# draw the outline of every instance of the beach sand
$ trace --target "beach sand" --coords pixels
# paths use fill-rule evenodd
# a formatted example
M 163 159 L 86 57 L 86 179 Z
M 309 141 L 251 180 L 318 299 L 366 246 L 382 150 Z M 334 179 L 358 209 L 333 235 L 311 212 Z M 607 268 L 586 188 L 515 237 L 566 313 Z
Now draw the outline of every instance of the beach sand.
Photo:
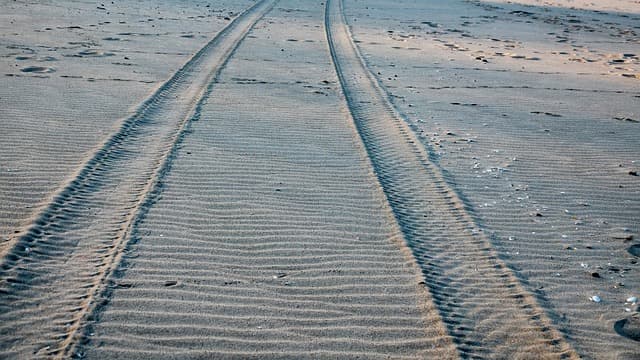
M 9 1 L 0 4 L 0 307 L 0 357 L 5 358 L 534 358 L 592 358 L 631 359 L 640 356 L 638 309 L 640 237 L 640 4 L 636 1 L 465 1 L 367 0 L 159 1 L 90 3 L 58 0 L 40 3 Z

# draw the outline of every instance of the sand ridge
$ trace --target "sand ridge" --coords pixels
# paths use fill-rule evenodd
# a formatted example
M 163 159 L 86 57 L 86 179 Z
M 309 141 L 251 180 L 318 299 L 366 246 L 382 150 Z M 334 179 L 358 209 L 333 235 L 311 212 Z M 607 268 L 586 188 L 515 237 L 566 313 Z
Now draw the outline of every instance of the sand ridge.
M 12 1 L 0 15 L 0 64 L 6 84 L 0 93 L 0 357 L 19 358 L 619 358 L 637 358 L 638 308 L 638 129 L 638 13 L 635 0 L 618 0 L 597 4 L 574 0 L 471 1 L 359 0 L 303 1 L 287 0 L 81 3 L 59 0 L 43 3 Z

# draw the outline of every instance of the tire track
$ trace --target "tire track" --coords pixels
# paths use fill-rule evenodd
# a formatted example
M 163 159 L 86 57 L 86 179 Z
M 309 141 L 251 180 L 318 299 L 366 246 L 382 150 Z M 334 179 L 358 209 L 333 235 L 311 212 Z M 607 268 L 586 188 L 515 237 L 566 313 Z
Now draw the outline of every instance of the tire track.
M 24 358 L 72 356 L 77 342 L 82 336 L 83 323 L 89 318 L 96 305 L 94 299 L 102 291 L 110 274 L 117 266 L 138 218 L 168 167 L 173 153 L 187 123 L 197 115 L 198 106 L 207 93 L 211 82 L 215 78 L 235 49 L 255 23 L 273 6 L 275 0 L 262 0 L 245 11 L 221 31 L 140 106 L 134 115 L 124 121 L 121 127 L 94 155 L 41 213 L 26 232 L 16 238 L 14 244 L 3 256 L 0 272 L 0 344 L 5 356 Z
M 524 289 L 517 278 L 497 256 L 486 236 L 477 226 L 466 204 L 442 175 L 441 170 L 430 161 L 430 156 L 390 102 L 388 96 L 367 68 L 354 42 L 344 19 L 341 0 L 331 0 L 326 3 L 325 26 L 334 64 L 351 114 L 366 147 L 386 196 L 403 231 L 406 240 L 423 272 L 426 285 L 463 357 L 548 358 L 577 358 L 576 354 L 558 331 L 554 329 L 550 320 L 531 294 Z
M 167 177 L 163 179 L 162 195 L 136 228 L 136 240 L 132 242 L 114 282 L 118 285 L 91 330 L 91 342 L 85 347 L 87 359 L 117 358 L 314 358 L 393 359 L 456 358 L 457 352 L 421 282 L 421 277 L 378 184 L 356 130 L 344 109 L 323 30 L 324 8 L 317 3 L 281 0 L 276 8 L 261 20 L 234 54 L 215 85 L 215 91 L 203 105 L 199 121 L 191 123 Z

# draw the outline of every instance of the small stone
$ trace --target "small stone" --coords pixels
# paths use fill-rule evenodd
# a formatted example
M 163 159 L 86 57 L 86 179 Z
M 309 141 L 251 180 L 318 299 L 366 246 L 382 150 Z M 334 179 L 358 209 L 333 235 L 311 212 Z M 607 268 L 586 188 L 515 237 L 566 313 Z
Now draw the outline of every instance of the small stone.
M 591 301 L 596 303 L 600 303 L 601 302 L 601 298 L 599 296 L 595 295 L 594 295 L 589 298 L 590 300 Z
M 169 281 L 165 281 L 164 285 L 165 287 L 169 287 L 174 286 L 178 284 L 178 282 L 174 280 L 167 280 Z
M 592 272 L 591 275 L 594 278 L 601 278 L 600 274 L 597 272 Z
M 633 304 L 637 302 L 638 300 L 638 298 L 634 296 L 632 296 L 626 299 L 626 303 L 630 303 Z

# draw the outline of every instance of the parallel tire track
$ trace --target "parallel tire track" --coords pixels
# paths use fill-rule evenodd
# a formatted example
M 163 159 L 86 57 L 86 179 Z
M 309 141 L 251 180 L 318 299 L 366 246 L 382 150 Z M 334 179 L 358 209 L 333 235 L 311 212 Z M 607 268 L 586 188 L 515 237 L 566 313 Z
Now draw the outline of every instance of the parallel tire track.
M 199 121 L 190 124 L 189 133 L 181 143 L 169 174 L 163 180 L 162 195 L 136 228 L 136 236 L 125 256 L 113 293 L 93 327 L 91 341 L 86 348 L 86 358 L 145 358 L 334 359 L 435 359 L 456 358 L 457 352 L 437 313 L 420 283 L 421 275 L 408 250 L 402 245 L 402 236 L 376 180 L 359 137 L 344 108 L 322 28 L 324 9 L 316 2 L 281 0 L 276 8 L 256 25 L 221 73 L 211 97 L 203 104 Z M 293 37 L 309 41 L 286 41 Z
M 30 228 L 14 240 L 14 245 L 3 255 L 0 267 L 0 346 L 6 356 L 25 358 L 44 357 L 61 357 L 71 355 L 82 333 L 81 329 L 95 307 L 95 296 L 101 293 L 111 272 L 116 268 L 138 218 L 168 167 L 171 157 L 187 123 L 197 114 L 198 106 L 209 89 L 209 85 L 254 24 L 273 6 L 275 0 L 262 0 L 245 11 L 221 31 L 140 106 L 134 115 L 124 121 L 121 127 L 93 156 L 76 175 L 53 199 L 35 220 Z
M 423 271 L 426 284 L 463 357 L 546 358 L 573 358 L 577 356 L 530 293 L 525 290 L 517 278 L 498 257 L 487 238 L 477 226 L 467 207 L 455 190 L 444 178 L 440 169 L 430 161 L 430 156 L 391 103 L 386 93 L 368 69 L 354 42 L 344 18 L 341 0 L 330 0 L 326 2 L 325 27 L 334 63 L 350 111 L 374 166 L 377 175 L 407 242 Z

